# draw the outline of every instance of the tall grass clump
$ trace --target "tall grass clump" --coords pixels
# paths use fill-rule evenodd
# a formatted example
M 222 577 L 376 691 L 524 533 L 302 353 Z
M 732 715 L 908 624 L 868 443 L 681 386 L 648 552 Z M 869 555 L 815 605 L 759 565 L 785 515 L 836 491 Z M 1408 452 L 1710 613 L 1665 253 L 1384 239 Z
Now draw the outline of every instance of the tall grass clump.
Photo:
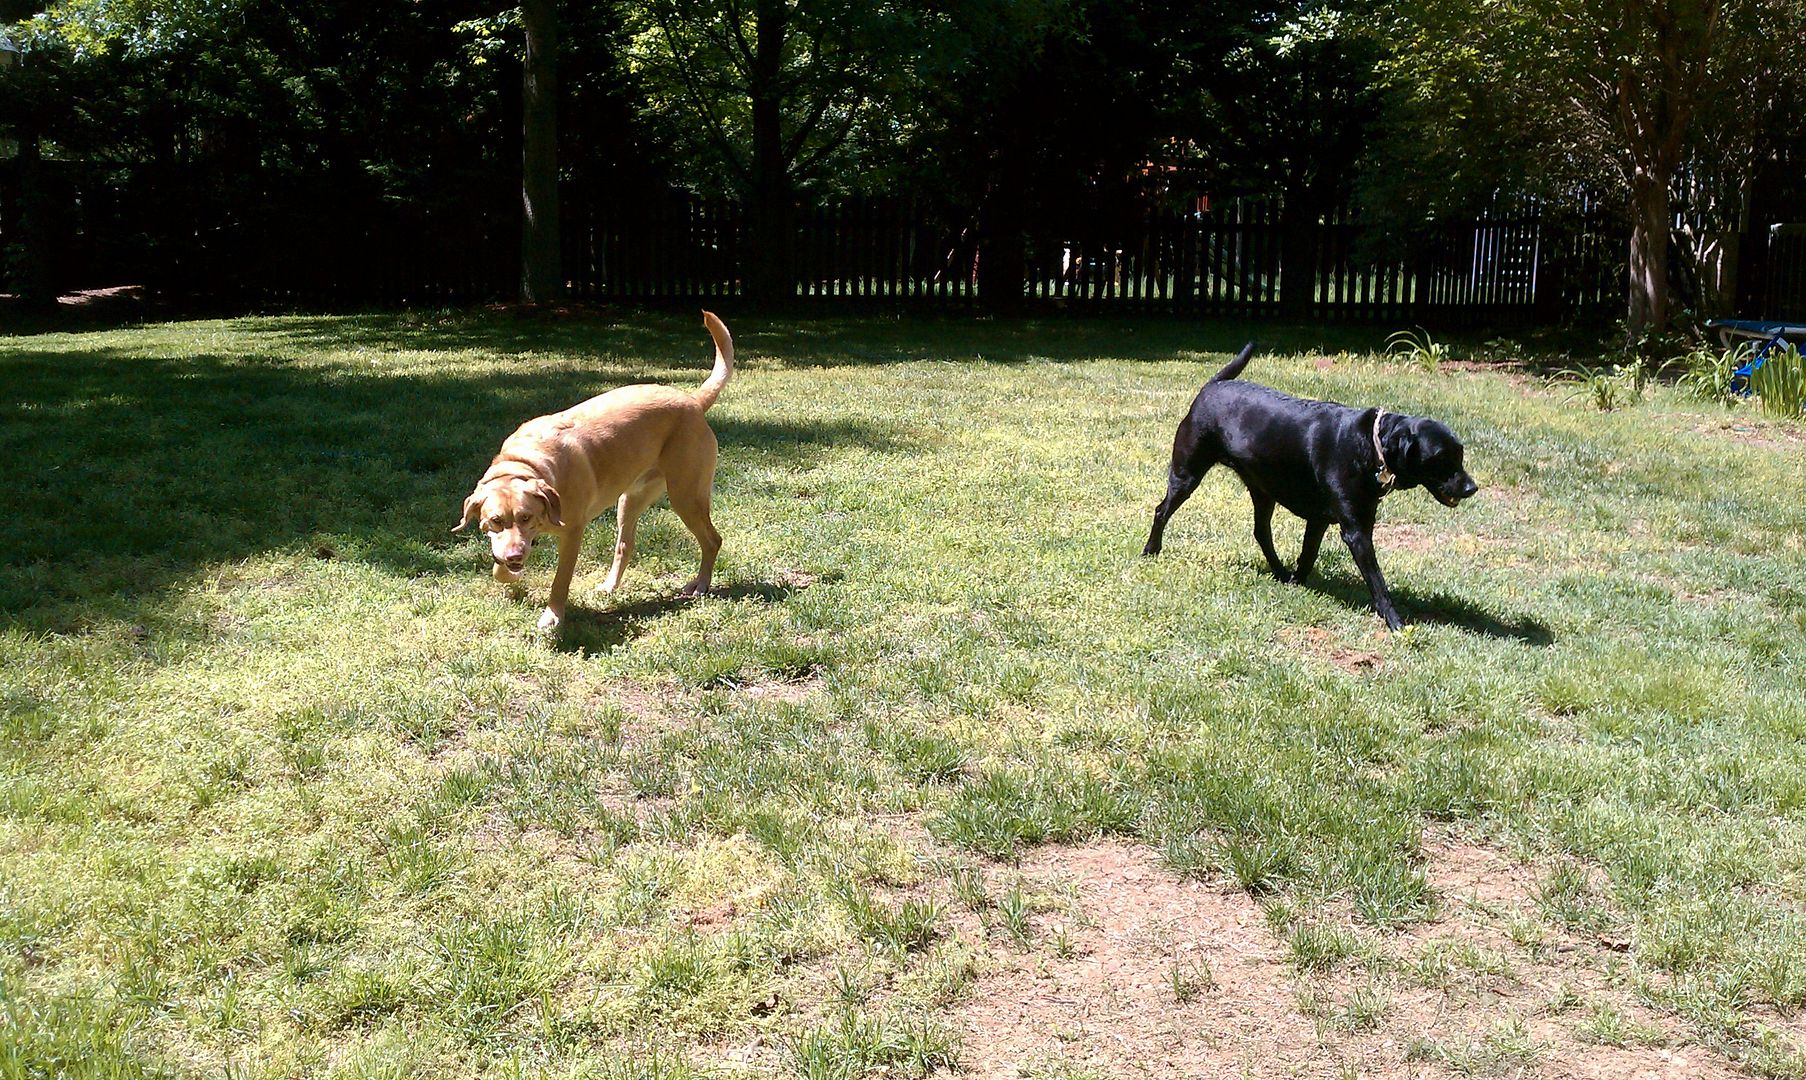
M 1797 345 L 1789 343 L 1785 348 L 1771 352 L 1766 362 L 1752 373 L 1750 384 L 1760 408 L 1767 414 L 1786 419 L 1800 419 L 1806 407 L 1806 361 Z

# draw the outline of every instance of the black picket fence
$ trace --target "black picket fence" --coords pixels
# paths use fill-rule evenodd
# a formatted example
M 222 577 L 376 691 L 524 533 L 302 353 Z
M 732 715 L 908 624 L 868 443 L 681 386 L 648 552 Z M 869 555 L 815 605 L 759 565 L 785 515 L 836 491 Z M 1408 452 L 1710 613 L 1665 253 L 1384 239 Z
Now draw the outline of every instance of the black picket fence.
M 519 224 L 511 216 L 485 213 L 519 199 L 512 187 L 485 190 L 463 189 L 435 206 L 342 193 L 336 200 L 303 183 L 259 190 L 254 197 L 212 200 L 205 188 L 164 178 L 159 182 L 97 162 L 42 161 L 28 183 L 22 161 L 0 159 L 0 293 L 17 284 L 20 267 L 28 263 L 58 292 L 131 284 L 178 305 L 321 307 L 430 305 L 509 297 L 518 286 Z M 223 207 L 256 207 L 256 217 L 239 217 Z M 38 246 L 29 261 L 22 249 Z
M 986 246 L 968 223 L 901 199 L 855 199 L 799 212 L 792 258 L 796 299 L 966 308 L 1005 301 L 1035 308 L 1261 317 L 1289 314 L 1317 319 L 1417 320 L 1551 318 L 1615 309 L 1623 301 L 1622 237 L 1602 215 L 1555 227 L 1530 208 L 1467 221 L 1423 226 L 1398 236 L 1378 235 L 1345 209 L 1307 222 L 1300 245 L 1275 200 L 1242 200 L 1215 211 L 1152 214 L 1085 230 L 1028 229 L 1024 243 L 1020 295 L 1002 298 L 980 295 Z M 575 296 L 640 301 L 741 296 L 750 258 L 748 223 L 739 205 L 673 194 L 632 204 L 566 202 L 565 270 Z M 1314 265 L 1306 275 L 1287 274 L 1287 252 L 1309 251 Z
M 1235 200 L 1198 212 L 1098 215 L 1077 228 L 1030 222 L 1006 262 L 966 214 L 902 198 L 867 198 L 798 210 L 790 255 L 797 304 L 956 310 L 1016 306 L 1042 310 L 1416 323 L 1611 321 L 1623 307 L 1625 241 L 1622 225 L 1597 209 L 1553 214 L 1528 203 L 1506 204 L 1471 220 L 1381 226 L 1345 209 L 1290 221 L 1276 200 Z M 177 215 L 168 196 L 120 188 L 105 171 L 46 162 L 37 201 L 55 284 L 63 290 L 137 283 L 174 300 L 237 306 L 339 307 L 453 304 L 512 298 L 518 285 L 518 225 L 510 215 L 482 211 L 511 201 L 504 187 L 468 193 L 432 207 L 377 199 L 327 205 L 305 190 L 269 192 L 261 220 L 210 220 L 206 198 L 194 199 Z M 564 193 L 564 265 L 571 292 L 578 298 L 645 303 L 744 296 L 756 259 L 747 212 L 737 203 L 672 192 L 605 199 L 574 187 Z M 1806 235 L 1785 229 L 1745 236 L 1740 314 L 1806 317 Z M 0 162 L 0 251 L 16 249 L 26 233 L 17 162 Z
M 1767 242 L 1760 261 L 1762 272 L 1761 291 L 1763 298 L 1761 313 L 1769 318 L 1806 321 L 1806 224 L 1772 226 L 1765 238 Z

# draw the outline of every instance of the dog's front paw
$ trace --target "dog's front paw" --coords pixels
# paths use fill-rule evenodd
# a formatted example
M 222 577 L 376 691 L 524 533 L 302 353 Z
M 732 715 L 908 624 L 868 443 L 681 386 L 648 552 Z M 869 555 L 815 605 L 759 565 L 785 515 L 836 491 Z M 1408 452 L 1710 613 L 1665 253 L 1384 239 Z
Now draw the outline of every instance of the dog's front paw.
M 537 623 L 539 631 L 549 633 L 557 630 L 561 624 L 562 618 L 560 614 L 548 608 L 542 615 Z
M 709 594 L 709 583 L 693 580 L 680 591 L 679 596 L 683 598 L 693 598 Z

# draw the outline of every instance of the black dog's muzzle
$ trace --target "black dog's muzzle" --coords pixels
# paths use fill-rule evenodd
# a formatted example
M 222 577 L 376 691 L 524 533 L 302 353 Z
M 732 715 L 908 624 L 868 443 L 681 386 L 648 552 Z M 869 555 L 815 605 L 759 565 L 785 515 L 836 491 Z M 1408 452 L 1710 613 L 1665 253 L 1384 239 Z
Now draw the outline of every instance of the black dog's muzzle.
M 1479 489 L 1477 484 L 1469 477 L 1462 477 L 1462 483 L 1453 491 L 1446 491 L 1441 488 L 1431 488 L 1431 494 L 1444 505 L 1452 508 L 1458 506 L 1461 501 L 1474 495 Z

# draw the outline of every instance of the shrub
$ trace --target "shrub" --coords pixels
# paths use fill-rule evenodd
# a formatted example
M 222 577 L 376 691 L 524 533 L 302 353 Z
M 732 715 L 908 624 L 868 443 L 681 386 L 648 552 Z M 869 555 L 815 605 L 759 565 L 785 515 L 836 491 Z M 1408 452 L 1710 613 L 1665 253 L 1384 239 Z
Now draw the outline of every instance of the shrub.
M 1434 341 L 1430 334 L 1421 328 L 1414 330 L 1400 330 L 1386 338 L 1385 355 L 1410 361 L 1429 373 L 1439 372 L 1442 362 L 1450 358 L 1450 350 L 1446 344 Z
M 1681 370 L 1676 382 L 1679 388 L 1701 400 L 1728 405 L 1734 403 L 1738 396 L 1732 389 L 1732 380 L 1735 370 L 1750 359 L 1752 348 L 1746 344 L 1727 349 L 1716 349 L 1708 344 L 1701 343 L 1675 359 Z
M 1756 396 L 1763 411 L 1771 415 L 1790 419 L 1799 418 L 1806 407 L 1806 360 L 1796 345 L 1789 343 L 1784 350 L 1771 352 L 1766 362 L 1752 374 L 1751 389 Z
M 1641 403 L 1648 381 L 1648 370 L 1641 362 L 1627 361 L 1610 367 L 1585 365 L 1557 372 L 1552 381 L 1576 387 L 1569 397 L 1584 396 L 1595 409 L 1606 411 Z

